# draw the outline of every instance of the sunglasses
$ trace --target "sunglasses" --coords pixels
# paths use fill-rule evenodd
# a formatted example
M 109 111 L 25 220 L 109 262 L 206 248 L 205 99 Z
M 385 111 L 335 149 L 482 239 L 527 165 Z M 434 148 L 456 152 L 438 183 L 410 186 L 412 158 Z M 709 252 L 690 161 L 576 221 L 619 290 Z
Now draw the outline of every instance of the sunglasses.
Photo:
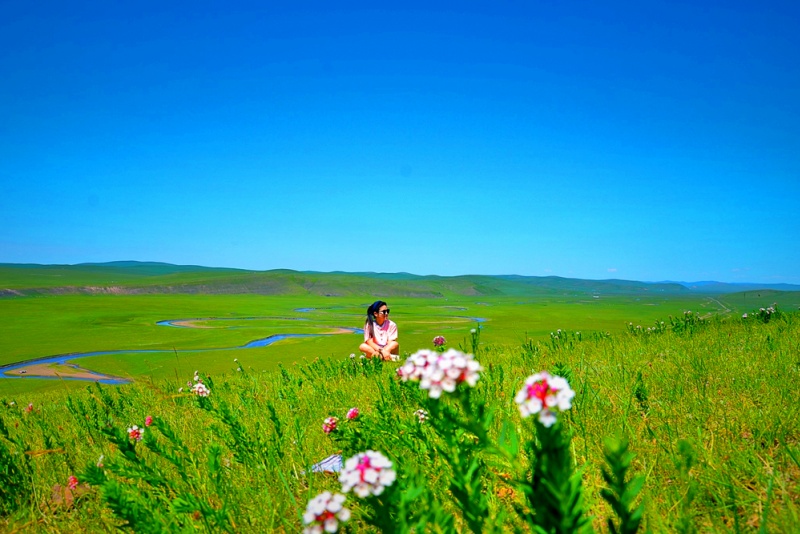
M 380 314 L 387 315 L 390 313 L 390 309 L 385 309 L 387 310 L 381 310 L 376 313 Z

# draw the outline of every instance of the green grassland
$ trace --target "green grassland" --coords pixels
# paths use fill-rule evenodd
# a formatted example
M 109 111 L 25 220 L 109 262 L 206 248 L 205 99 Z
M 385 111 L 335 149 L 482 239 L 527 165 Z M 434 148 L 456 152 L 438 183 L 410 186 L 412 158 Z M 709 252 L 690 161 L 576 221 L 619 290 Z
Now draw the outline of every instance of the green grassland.
M 344 358 L 357 351 L 361 336 L 351 333 L 303 338 L 288 338 L 266 347 L 235 349 L 255 340 L 278 334 L 315 334 L 329 332 L 341 327 L 361 328 L 370 298 L 338 298 L 309 296 L 207 295 L 55 295 L 0 300 L 0 365 L 54 355 L 114 350 L 165 350 L 161 353 L 104 355 L 76 361 L 79 365 L 103 373 L 132 378 L 143 376 L 159 379 L 201 367 L 211 374 L 230 370 L 234 357 L 256 370 L 272 369 L 278 364 L 324 357 Z M 521 300 L 517 297 L 491 297 L 451 299 L 399 298 L 390 301 L 393 319 L 401 330 L 401 350 L 407 353 L 429 345 L 434 335 L 443 335 L 453 342 L 461 342 L 478 323 L 473 318 L 485 319 L 481 324 L 485 341 L 492 343 L 521 343 L 527 338 L 544 339 L 558 327 L 586 333 L 622 331 L 628 322 L 646 325 L 691 308 L 703 313 L 719 313 L 719 303 L 694 297 L 671 296 L 652 298 L 620 296 L 595 299 L 582 295 Z M 206 319 L 192 323 L 200 328 L 159 327 L 156 322 L 171 319 Z M 23 384 L 38 381 L 30 377 L 23 380 L 4 380 L 0 386 L 24 389 Z M 37 388 L 58 387 L 51 379 Z M 192 352 L 210 348 L 231 350 Z M 297 308 L 315 308 L 306 312 L 297 312 Z
M 443 335 L 455 343 L 462 342 L 480 318 L 485 341 L 493 344 L 522 343 L 527 339 L 544 340 L 556 329 L 595 333 L 623 331 L 630 322 L 646 327 L 691 309 L 702 315 L 736 316 L 751 309 L 778 303 L 783 309 L 796 309 L 800 302 L 800 293 L 766 290 L 720 295 L 703 295 L 674 284 L 649 284 L 621 281 L 592 281 L 557 278 L 464 276 L 460 277 L 414 276 L 408 274 L 260 272 L 127 262 L 111 264 L 74 266 L 0 266 L 0 288 L 16 292 L 0 299 L 0 365 L 57 355 L 102 351 L 158 350 L 163 352 L 114 354 L 81 359 L 73 362 L 92 370 L 120 377 L 161 379 L 202 367 L 211 374 L 229 371 L 236 357 L 257 372 L 316 358 L 343 358 L 357 351 L 359 335 L 347 334 L 285 339 L 266 347 L 235 349 L 252 341 L 278 334 L 322 334 L 342 327 L 357 328 L 363 326 L 365 308 L 376 298 L 388 300 L 401 333 L 401 351 L 407 354 L 428 345 L 433 336 Z M 73 383 L 30 378 L 0 381 L 0 388 L 16 392 L 78 387 Z M 192 323 L 196 328 L 177 328 L 156 325 L 160 320 L 201 319 Z
M 433 336 L 444 335 L 451 347 L 474 350 L 484 369 L 471 399 L 495 416 L 489 423 L 489 439 L 504 442 L 510 428 L 520 441 L 532 440 L 533 422 L 521 419 L 512 399 L 525 377 L 535 371 L 559 369 L 568 374 L 577 397 L 562 422 L 572 438 L 569 450 L 582 485 L 587 516 L 595 530 L 603 531 L 612 511 L 602 497 L 603 444 L 609 436 L 628 440 L 635 455 L 632 473 L 643 477 L 644 528 L 654 532 L 791 532 L 800 530 L 800 412 L 796 400 L 800 395 L 800 293 L 766 289 L 726 294 L 702 294 L 669 284 L 514 277 L 430 277 L 339 273 L 253 272 L 127 263 L 108 266 L 0 266 L 0 365 L 62 354 L 102 351 L 160 350 L 154 353 L 119 353 L 74 361 L 89 370 L 134 379 L 130 385 L 102 386 L 74 380 L 0 379 L 0 529 L 17 532 L 114 531 L 127 524 L 137 531 L 298 532 L 306 502 L 323 490 L 340 491 L 335 477 L 303 474 L 316 461 L 346 446 L 320 431 L 323 418 L 343 415 L 353 405 L 362 410 L 364 430 L 372 428 L 369 446 L 390 455 L 399 472 L 398 491 L 415 498 L 414 511 L 439 510 L 455 523 L 429 524 L 419 531 L 466 531 L 468 510 L 447 490 L 454 479 L 443 452 L 449 435 L 459 435 L 456 451 L 470 451 L 477 437 L 469 432 L 438 434 L 418 424 L 413 412 L 432 403 L 412 384 L 397 381 L 397 364 L 352 359 L 362 336 L 352 333 L 285 339 L 267 347 L 236 349 L 251 341 L 277 334 L 319 334 L 363 326 L 365 309 L 376 297 L 388 301 L 399 330 L 403 355 L 431 346 Z M 520 487 L 507 473 L 528 466 L 528 455 L 500 458 L 489 449 L 478 451 L 481 489 L 470 498 L 485 503 L 485 518 L 500 531 L 525 530 Z M 126 427 L 142 423 L 148 414 L 157 418 L 145 441 L 133 447 L 124 438 Z M 182 390 L 198 370 L 213 390 L 206 400 Z M 368 507 L 351 500 L 348 505 L 354 510 L 354 531 L 367 531 Z M 781 311 L 767 322 L 753 313 L 774 303 Z M 191 320 L 192 328 L 158 326 L 159 320 Z M 71 493 L 64 489 L 68 476 L 78 475 L 81 484 Z M 480 344 L 472 347 L 470 329 L 479 328 Z M 102 454 L 105 458 L 104 475 L 92 469 Z
M 341 489 L 335 476 L 302 474 L 314 462 L 343 447 L 320 430 L 322 420 L 359 406 L 371 448 L 389 454 L 399 474 L 397 488 L 410 498 L 426 487 L 412 508 L 418 514 L 435 505 L 454 520 L 454 531 L 467 531 L 464 508 L 448 490 L 453 468 L 439 451 L 445 437 L 416 422 L 414 411 L 431 404 L 413 383 L 401 383 L 394 375 L 398 364 L 364 363 L 344 357 L 301 361 L 277 371 L 256 372 L 248 367 L 248 355 L 242 372 L 236 372 L 231 358 L 209 384 L 213 392 L 207 400 L 180 391 L 195 369 L 117 387 L 86 385 L 71 391 L 0 394 L 0 418 L 7 437 L 0 436 L 4 488 L 0 520 L 8 532 L 112 531 L 129 522 L 135 531 L 298 532 L 306 502 L 321 491 Z M 562 423 L 572 436 L 570 452 L 580 474 L 587 517 L 596 531 L 606 531 L 605 519 L 614 515 L 601 496 L 604 439 L 627 438 L 635 455 L 631 473 L 645 478 L 638 500 L 643 504 L 645 532 L 796 532 L 800 527 L 800 409 L 795 401 L 800 393 L 800 315 L 786 313 L 767 323 L 728 315 L 652 334 L 628 330 L 578 338 L 564 331 L 558 342 L 549 338 L 521 344 L 522 334 L 505 333 L 506 343 L 490 342 L 493 320 L 498 324 L 518 311 L 511 303 L 489 303 L 480 309 L 505 311 L 487 320 L 477 355 L 484 368 L 471 399 L 496 414 L 488 431 L 493 441 L 509 428 L 523 441 L 531 438 L 532 421 L 521 419 L 512 399 L 526 376 L 536 370 L 559 368 L 569 373 L 576 396 Z M 513 477 L 514 464 L 483 450 L 482 491 L 472 496 L 486 501 L 486 531 L 526 530 L 514 510 L 525 504 Z M 114 436 L 149 415 L 158 420 L 136 447 Z M 374 532 L 363 523 L 370 508 L 349 493 L 347 505 L 354 511 L 354 532 Z M 64 487 L 70 474 L 82 481 L 67 500 Z M 460 436 L 466 452 L 475 438 L 469 433 Z M 92 469 L 104 454 L 103 475 Z M 455 336 L 470 325 L 452 327 Z M 445 396 L 439 403 L 457 407 Z

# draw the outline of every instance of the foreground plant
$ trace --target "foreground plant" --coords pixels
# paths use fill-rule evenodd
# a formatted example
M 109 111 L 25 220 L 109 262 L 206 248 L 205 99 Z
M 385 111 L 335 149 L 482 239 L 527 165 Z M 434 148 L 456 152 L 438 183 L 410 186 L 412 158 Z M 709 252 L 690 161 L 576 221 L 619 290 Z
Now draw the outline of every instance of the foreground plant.
M 333 533 L 339 531 L 339 524 L 348 521 L 351 516 L 350 510 L 343 506 L 346 499 L 345 496 L 338 493 L 333 494 L 327 490 L 317 496 L 308 503 L 306 510 L 303 516 L 304 530 L 304 534 L 320 534 L 323 532 Z
M 574 397 L 575 393 L 564 378 L 559 376 L 552 376 L 546 372 L 540 372 L 527 378 L 523 387 L 515 397 L 515 401 L 518 405 L 522 417 L 525 418 L 531 415 L 539 414 L 539 422 L 547 428 L 556 423 L 556 412 L 562 412 L 571 408 L 571 402 Z
M 391 486 L 396 478 L 396 472 L 392 469 L 393 465 L 381 452 L 369 450 L 351 457 L 345 462 L 339 480 L 342 484 L 342 490 L 345 494 L 352 490 L 359 497 L 364 498 L 371 495 L 376 496 L 381 495 L 386 487 Z
M 439 398 L 443 392 L 453 393 L 458 385 L 463 384 L 469 387 L 474 387 L 479 379 L 479 372 L 483 369 L 472 355 L 461 352 L 454 349 L 450 349 L 443 353 L 426 350 L 422 350 L 412 354 L 398 371 L 398 375 L 405 381 L 420 381 L 420 389 L 428 390 L 430 398 Z

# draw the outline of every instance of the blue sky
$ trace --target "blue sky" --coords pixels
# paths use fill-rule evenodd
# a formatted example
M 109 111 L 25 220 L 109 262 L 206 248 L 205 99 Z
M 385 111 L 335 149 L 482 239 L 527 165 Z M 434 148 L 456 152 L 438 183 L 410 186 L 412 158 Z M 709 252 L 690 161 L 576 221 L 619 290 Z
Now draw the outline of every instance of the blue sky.
M 800 9 L 795 2 L 570 1 L 403 3 L 385 9 L 373 3 L 329 2 L 273 7 L 271 3 L 135 2 L 14 2 L 0 4 L 0 262 L 48 264 L 135 260 L 243 268 L 399 272 L 422 274 L 522 274 L 604 279 L 800 283 Z

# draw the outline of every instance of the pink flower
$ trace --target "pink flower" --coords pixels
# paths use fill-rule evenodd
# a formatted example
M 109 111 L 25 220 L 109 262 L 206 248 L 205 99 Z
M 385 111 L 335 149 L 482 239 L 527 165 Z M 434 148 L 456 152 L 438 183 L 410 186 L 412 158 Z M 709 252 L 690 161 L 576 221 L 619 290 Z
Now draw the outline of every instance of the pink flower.
M 338 418 L 334 417 L 329 417 L 325 419 L 322 427 L 325 434 L 329 434 L 337 429 Z
M 446 343 L 446 339 L 442 336 L 440 335 L 433 338 L 433 345 L 436 347 L 440 347 L 445 345 Z
M 465 384 L 469 387 L 474 387 L 479 379 L 479 373 L 482 369 L 481 365 L 475 360 L 473 354 L 466 354 L 454 349 L 450 349 L 442 353 L 426 350 L 421 350 L 411 355 L 401 368 L 402 372 L 401 378 L 405 381 L 419 381 L 421 389 L 428 390 L 430 398 L 439 398 L 442 392 L 454 392 L 458 384 Z
M 349 520 L 351 516 L 349 509 L 343 507 L 343 503 L 347 499 L 339 493 L 333 494 L 329 491 L 325 491 L 310 501 L 303 516 L 303 521 L 306 526 L 304 530 L 304 534 L 320 534 L 323 532 L 336 532 L 339 527 L 339 522 L 344 522 Z
M 128 428 L 127 431 L 129 438 L 134 440 L 138 442 L 142 440 L 144 431 L 144 428 L 140 428 L 136 425 L 132 425 L 134 426 Z
M 33 410 L 33 404 L 31 403 L 29 403 L 25 410 L 27 412 L 32 412 Z
M 339 479 L 342 484 L 342 490 L 345 494 L 352 489 L 358 497 L 362 498 L 372 495 L 380 495 L 386 487 L 392 485 L 396 478 L 396 474 L 392 467 L 393 463 L 379 452 L 368 450 L 350 458 L 344 464 Z
M 198 381 L 192 388 L 192 392 L 199 396 L 203 397 L 207 397 L 210 395 L 211 391 L 206 385 Z
M 151 426 L 153 421 L 153 417 L 149 415 L 145 417 L 145 426 L 147 427 Z
M 359 411 L 357 407 L 353 407 L 348 411 L 346 416 L 348 420 L 352 420 L 356 419 L 359 415 Z
M 78 478 L 73 475 L 68 478 L 68 488 L 71 490 L 75 489 L 78 486 L 79 482 Z
M 556 421 L 555 410 L 564 411 L 571 408 L 571 401 L 575 394 L 563 377 L 553 376 L 546 372 L 541 372 L 528 377 L 523 387 L 515 397 L 515 401 L 518 405 L 521 414 L 523 418 L 539 413 L 539 422 L 546 427 L 552 426 Z

